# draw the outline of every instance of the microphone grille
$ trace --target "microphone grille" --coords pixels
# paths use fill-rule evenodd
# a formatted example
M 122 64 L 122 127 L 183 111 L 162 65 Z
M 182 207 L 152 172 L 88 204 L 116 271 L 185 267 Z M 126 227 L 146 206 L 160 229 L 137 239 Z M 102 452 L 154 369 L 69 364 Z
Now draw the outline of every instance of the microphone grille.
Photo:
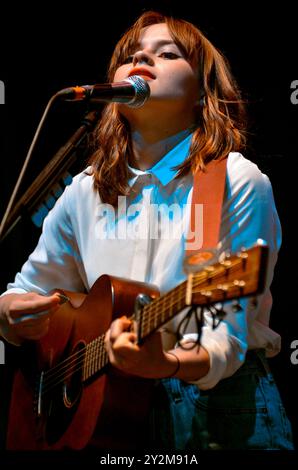
M 133 76 L 129 77 L 125 80 L 133 85 L 135 90 L 135 95 L 132 100 L 128 103 L 128 106 L 138 108 L 136 107 L 140 107 L 146 102 L 150 95 L 150 88 L 147 82 L 142 77 L 135 75 L 131 75 Z

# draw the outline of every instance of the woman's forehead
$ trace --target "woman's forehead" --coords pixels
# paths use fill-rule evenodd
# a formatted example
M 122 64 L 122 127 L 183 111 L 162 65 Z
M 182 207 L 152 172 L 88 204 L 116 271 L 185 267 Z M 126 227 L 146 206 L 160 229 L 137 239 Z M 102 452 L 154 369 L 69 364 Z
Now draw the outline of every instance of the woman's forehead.
M 140 43 L 142 41 L 146 41 L 146 40 L 158 37 L 162 38 L 171 39 L 171 35 L 169 31 L 168 27 L 166 23 L 159 23 L 151 25 L 142 28 L 140 32 L 139 39 Z
M 157 47 L 169 44 L 176 44 L 172 36 L 166 23 L 157 23 L 159 24 L 150 25 L 145 27 L 141 29 L 140 35 L 135 44 L 135 46 L 144 48 L 148 45 Z

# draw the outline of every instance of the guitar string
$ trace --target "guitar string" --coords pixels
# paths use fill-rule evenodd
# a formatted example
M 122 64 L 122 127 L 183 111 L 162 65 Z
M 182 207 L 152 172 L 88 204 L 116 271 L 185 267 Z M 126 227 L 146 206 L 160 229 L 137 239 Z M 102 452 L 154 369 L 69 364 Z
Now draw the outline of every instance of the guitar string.
M 67 358 L 62 361 L 58 364 L 50 369 L 49 371 L 45 372 L 46 375 L 58 368 L 64 363 L 68 362 L 71 358 L 84 351 L 83 350 L 82 348 L 80 351 L 71 355 Z M 149 307 L 151 311 L 155 310 L 155 301 L 153 305 L 153 303 L 148 305 L 148 307 L 146 306 L 144 307 L 145 309 Z M 182 283 L 173 290 L 182 290 L 182 287 L 184 287 L 185 282 Z M 168 295 L 168 293 L 164 296 L 156 299 L 156 303 L 162 302 L 161 301 L 162 298 Z M 133 319 L 134 319 L 134 313 L 131 317 L 128 318 Z M 181 293 L 179 292 L 175 292 L 179 295 Z M 87 349 L 88 346 L 87 346 L 83 349 Z M 104 336 L 104 335 L 105 334 L 101 335 Z M 89 343 L 90 344 L 93 342 Z M 154 305 L 154 309 L 153 307 Z
M 168 309 L 169 307 L 169 303 L 173 294 L 176 290 L 174 289 L 158 299 L 160 301 L 148 305 L 153 308 L 151 308 L 148 316 L 144 318 L 144 321 L 142 325 L 145 329 L 149 326 L 151 326 L 153 316 L 153 323 L 156 318 L 156 314 L 161 310 L 163 315 L 163 311 L 165 304 Z M 202 280 L 205 281 L 221 276 L 223 273 L 217 271 L 212 277 L 209 273 L 207 276 L 205 270 L 203 273 L 203 279 L 193 281 L 193 289 L 202 283 Z M 237 266 L 235 261 L 235 265 L 229 267 L 229 268 L 222 267 L 222 270 L 226 272 L 228 268 L 230 272 L 233 272 Z M 181 284 L 183 284 L 183 288 L 187 286 L 186 281 Z M 210 286 L 206 286 L 205 289 L 210 290 Z M 184 297 L 180 299 L 184 301 Z
M 53 374 L 53 370 L 54 368 L 47 372 L 47 382 L 53 379 L 57 373 L 61 375 L 63 368 L 68 368 L 72 366 L 72 363 L 75 363 L 77 365 L 78 360 L 82 357 L 84 357 L 84 360 L 87 353 L 87 364 L 86 368 L 92 368 L 94 359 L 93 360 L 93 355 L 97 353 L 98 347 L 99 346 L 102 348 L 103 339 L 100 337 L 91 342 L 87 347 L 83 348 L 79 351 L 71 356 L 70 356 L 65 360 L 66 364 L 61 368 L 61 363 L 54 367 L 58 370 Z M 184 296 L 180 299 L 176 294 L 176 300 L 171 304 L 167 307 L 171 307 L 178 303 L 182 300 L 184 300 Z M 158 311 L 158 319 L 162 316 L 163 312 Z M 147 322 L 147 326 L 149 325 L 151 328 L 151 322 Z M 96 342 L 99 344 L 95 347 Z M 88 352 L 88 349 L 91 350 L 91 352 Z M 182 285 L 178 286 L 182 288 Z M 212 289 L 213 291 L 216 287 Z M 193 286 L 196 287 L 196 285 Z M 150 328 L 149 331 L 150 333 Z
M 81 357 L 77 357 L 76 360 L 71 368 L 68 367 L 67 370 L 68 374 L 65 375 L 65 373 L 59 374 L 54 378 L 57 380 L 51 383 L 47 383 L 47 389 L 45 386 L 42 391 L 42 395 L 48 392 L 67 379 L 77 372 L 82 370 L 82 365 L 84 365 L 85 359 L 85 351 Z M 92 371 L 91 375 L 87 375 L 84 379 L 85 380 L 87 379 L 96 372 L 99 371 L 98 365 L 107 354 L 106 350 L 103 347 L 103 340 L 99 345 L 100 347 L 94 348 L 92 352 L 87 352 L 88 357 L 87 361 L 87 365 L 85 368 L 85 370 L 89 368 L 90 372 Z M 97 369 L 94 371 L 91 369 L 96 365 Z M 96 360 L 96 364 L 92 364 L 95 358 Z
M 49 381 L 60 376 L 64 368 L 68 368 L 72 367 L 72 364 L 79 365 L 84 362 L 86 355 L 88 356 L 87 361 L 87 365 L 84 369 L 92 368 L 94 360 L 94 356 L 98 351 L 99 348 L 100 359 L 102 359 L 102 355 L 100 349 L 102 350 L 104 334 L 92 341 L 85 347 L 76 353 L 73 354 L 63 361 L 62 361 L 44 374 L 45 383 L 49 386 Z M 167 307 L 172 307 L 181 301 L 185 300 L 185 296 L 179 298 L 180 293 L 174 290 L 180 290 L 187 282 L 183 282 L 172 291 L 157 299 L 158 302 L 148 305 L 149 315 L 155 315 L 154 320 L 162 318 L 164 312 L 160 307 L 167 297 L 171 297 L 174 291 L 177 297 Z M 144 320 L 149 319 L 142 324 L 143 328 L 146 327 L 151 326 L 151 322 L 149 316 Z M 204 276 L 205 280 L 218 276 L 222 274 L 217 272 L 213 277 L 210 273 L 208 277 Z M 193 287 L 198 287 L 201 281 L 193 283 Z M 216 290 L 217 288 L 208 286 L 208 291 Z M 63 380 L 69 377 L 63 374 Z M 79 363 L 77 362 L 82 358 L 84 360 Z M 95 348 L 96 341 L 98 344 Z M 88 349 L 94 350 L 89 352 Z M 231 270 L 231 266 L 227 269 Z M 153 311 L 157 309 L 157 313 Z M 55 368 L 57 372 L 53 372 Z M 79 367 L 76 371 L 81 369 Z M 185 294 L 185 288 L 183 293 Z M 168 319 L 164 320 L 168 322 Z M 70 376 L 74 372 L 71 372 Z M 100 363 L 99 359 L 97 362 Z M 231 285 L 235 287 L 234 284 Z
M 44 377 L 44 384 L 49 386 L 49 382 L 54 378 L 56 379 L 62 375 L 63 380 L 68 377 L 64 375 L 63 369 L 69 370 L 70 367 L 78 365 L 78 359 L 84 359 L 79 364 L 83 363 L 86 355 L 88 354 L 88 345 L 90 350 L 91 344 L 99 339 L 99 344 L 101 348 L 104 343 L 104 338 L 105 334 L 103 334 L 76 353 L 73 354 L 53 368 L 45 372 Z M 184 298 L 184 296 L 180 298 L 176 298 L 178 299 L 170 305 L 173 306 Z M 61 368 L 62 362 L 64 364 Z M 54 368 L 56 371 L 53 373 Z M 106 352 L 105 348 L 103 352 Z M 76 369 L 76 371 L 78 370 L 80 369 Z
M 56 373 L 61 374 L 63 368 L 68 368 L 72 366 L 72 362 L 74 365 L 78 365 L 78 360 L 81 358 L 85 359 L 86 353 L 88 356 L 88 349 L 92 349 L 96 351 L 89 352 L 88 360 L 88 364 L 86 368 L 93 366 L 92 362 L 94 361 L 93 357 L 94 353 L 97 353 L 98 347 L 102 348 L 104 334 L 102 337 L 103 338 L 99 337 L 91 342 L 87 347 L 83 348 L 79 351 L 70 356 L 65 360 L 60 363 L 45 373 L 44 378 L 47 374 L 47 383 L 54 378 L 59 378 L 55 377 Z M 167 307 L 171 307 L 178 303 L 182 300 L 184 300 L 184 296 L 179 298 L 176 291 L 176 297 L 174 301 Z M 193 287 L 197 287 L 200 283 L 196 282 L 193 285 Z M 184 283 L 183 283 L 178 286 L 179 290 L 182 288 Z M 143 324 L 151 326 L 151 321 Z M 162 312 L 159 311 L 157 315 L 162 317 Z M 97 348 L 94 347 L 97 340 L 98 343 Z M 214 290 L 218 287 L 211 288 L 207 290 Z M 61 367 L 63 362 L 65 362 L 65 366 Z M 154 304 L 149 304 L 148 307 L 149 307 Z M 55 374 L 53 371 L 55 368 L 56 370 Z M 220 274 L 216 273 L 215 277 Z M 159 299 L 164 299 L 165 296 Z M 67 378 L 65 375 L 63 379 Z M 156 306 L 159 307 L 160 305 Z M 153 309 L 156 310 L 156 308 Z M 93 342 L 93 347 L 92 345 Z
M 155 301 L 148 305 L 150 311 L 148 316 L 148 317 L 144 319 L 143 326 L 146 326 L 147 323 L 151 324 L 150 317 L 149 315 L 154 315 L 155 311 L 160 310 L 161 305 L 166 302 L 166 300 L 173 295 L 173 293 L 180 295 L 179 291 L 186 286 L 186 281 L 185 281 L 171 291 L 167 293 L 161 297 L 157 298 Z M 217 278 L 215 277 L 223 274 L 221 272 L 217 272 L 212 275 L 208 272 L 207 276 L 205 271 L 197 274 L 193 283 L 193 287 L 197 287 L 203 281 L 210 279 Z M 74 356 L 79 353 L 75 353 L 64 360 L 52 368 L 47 372 L 53 371 L 65 362 L 67 362 Z M 222 269 L 226 271 L 226 268 L 222 267 Z M 185 299 L 183 297 L 181 300 Z M 78 351 L 81 352 L 82 350 Z
M 58 385 L 62 383 L 74 374 L 82 369 L 82 365 L 86 373 L 83 382 L 93 375 L 106 365 L 108 362 L 102 364 L 102 360 L 106 358 L 107 360 L 107 353 L 105 349 L 103 349 L 103 341 L 97 345 L 96 349 L 94 346 L 93 350 L 87 352 L 87 359 L 85 358 L 85 352 L 81 357 L 77 357 L 75 361 L 73 361 L 72 367 L 67 367 L 66 373 L 65 375 L 65 371 L 59 371 L 62 373 L 56 374 L 55 380 L 53 380 L 51 384 L 49 380 L 48 380 L 42 391 L 42 395 L 48 392 L 54 388 Z M 85 364 L 86 360 L 87 360 L 87 365 Z

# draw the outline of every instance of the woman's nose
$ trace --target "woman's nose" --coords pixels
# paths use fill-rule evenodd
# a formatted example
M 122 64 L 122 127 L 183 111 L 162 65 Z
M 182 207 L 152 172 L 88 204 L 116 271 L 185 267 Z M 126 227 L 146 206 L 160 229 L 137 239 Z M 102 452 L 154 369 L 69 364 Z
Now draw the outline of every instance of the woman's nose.
M 133 59 L 133 66 L 135 66 L 140 63 L 140 64 L 143 63 L 150 65 L 154 65 L 154 63 L 153 59 L 150 55 L 150 54 L 145 51 L 138 51 L 134 54 Z

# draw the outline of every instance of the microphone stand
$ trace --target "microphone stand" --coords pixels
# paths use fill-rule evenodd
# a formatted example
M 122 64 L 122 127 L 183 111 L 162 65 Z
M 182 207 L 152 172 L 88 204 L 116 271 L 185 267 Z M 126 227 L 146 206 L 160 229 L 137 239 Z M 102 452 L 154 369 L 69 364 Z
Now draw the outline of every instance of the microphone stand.
M 65 145 L 61 147 L 16 204 L 12 210 L 11 210 L 20 181 L 23 177 L 25 164 L 24 165 L 15 189 L 11 197 L 0 227 L 0 242 L 2 242 L 20 220 L 24 213 L 33 213 L 36 208 L 42 203 L 51 190 L 63 177 L 67 171 L 77 158 L 76 151 L 80 144 L 86 136 L 93 128 L 98 118 L 98 112 L 93 110 L 87 113 L 83 120 L 81 125 L 66 143 Z M 42 222 L 35 224 L 41 226 Z

